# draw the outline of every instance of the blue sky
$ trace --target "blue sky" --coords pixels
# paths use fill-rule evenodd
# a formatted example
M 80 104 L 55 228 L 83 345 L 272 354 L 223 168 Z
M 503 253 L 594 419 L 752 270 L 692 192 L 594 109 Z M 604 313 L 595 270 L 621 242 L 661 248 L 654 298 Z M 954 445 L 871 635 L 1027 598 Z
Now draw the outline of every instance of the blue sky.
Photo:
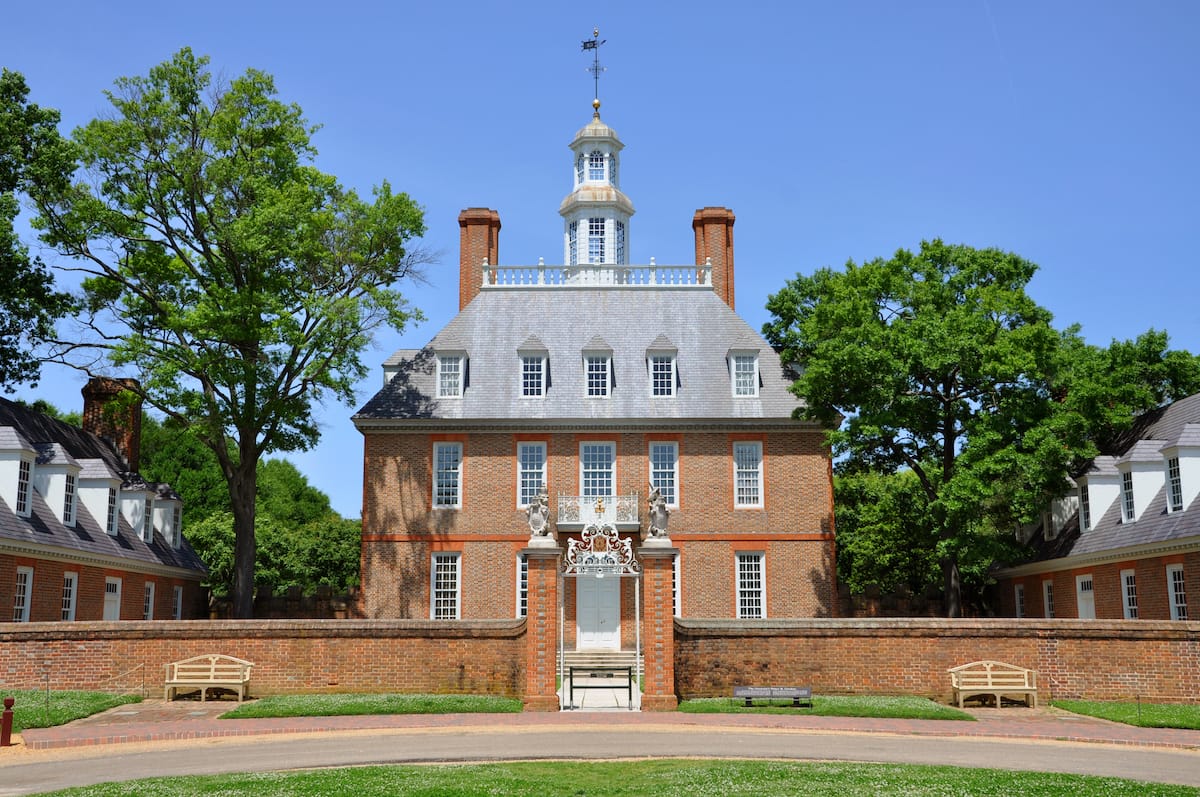
M 509 264 L 562 261 L 559 203 L 571 188 L 570 137 L 591 117 L 592 81 L 579 42 L 601 28 L 603 117 L 623 139 L 622 186 L 638 210 L 629 230 L 632 262 L 684 263 L 694 256 L 690 217 L 699 206 L 722 205 L 735 210 L 736 308 L 756 329 L 766 320 L 765 299 L 795 273 L 888 255 L 931 238 L 1014 251 L 1041 265 L 1029 291 L 1063 326 L 1076 321 L 1093 344 L 1134 336 L 1152 326 L 1170 331 L 1173 346 L 1200 353 L 1200 2 L 1017 2 L 946 0 L 942 2 L 432 3 L 74 2 L 9 4 L 0 33 L 0 65 L 25 73 L 34 102 L 61 109 L 67 129 L 107 111 L 103 92 L 117 76 L 145 73 L 184 45 L 211 57 L 214 71 L 233 77 L 251 66 L 274 74 L 282 96 L 320 125 L 317 166 L 364 193 L 386 178 L 426 208 L 427 246 L 442 253 L 429 284 L 405 290 L 429 320 L 402 335 L 383 333 L 367 361 L 380 364 L 396 347 L 420 347 L 457 311 L 458 211 L 471 205 L 495 208 L 501 215 L 500 261 Z M 361 507 L 361 438 L 349 421 L 351 406 L 319 407 L 324 439 L 314 451 L 288 455 L 343 515 L 357 517 Z M 80 375 L 48 368 L 35 392 L 65 409 L 79 408 Z M 378 368 L 359 388 L 359 406 L 382 384 Z

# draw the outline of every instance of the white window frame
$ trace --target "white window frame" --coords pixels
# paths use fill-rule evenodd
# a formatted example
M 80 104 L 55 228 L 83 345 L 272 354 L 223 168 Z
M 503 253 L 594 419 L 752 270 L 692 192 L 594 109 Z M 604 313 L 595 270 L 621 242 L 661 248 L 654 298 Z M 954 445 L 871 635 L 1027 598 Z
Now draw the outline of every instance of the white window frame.
M 1055 615 L 1053 592 L 1053 580 L 1047 579 L 1042 581 L 1043 601 L 1043 606 L 1044 616 L 1048 619 L 1053 619 Z
M 648 446 L 649 485 L 657 488 L 666 500 L 668 507 L 675 508 L 679 507 L 679 444 L 675 441 L 651 441 Z M 663 467 L 666 463 L 662 456 L 669 453 L 669 467 Z
M 677 396 L 676 385 L 677 381 L 676 356 L 674 352 L 658 352 L 648 352 L 647 360 L 650 386 L 650 395 L 654 398 L 673 397 Z
M 735 559 L 735 580 L 737 591 L 737 619 L 766 619 L 765 552 L 737 552 Z
M 13 622 L 19 622 L 26 623 L 30 622 L 33 590 L 34 571 L 32 567 L 24 566 L 16 566 L 14 585 Z
M 66 571 L 63 575 L 63 583 L 61 601 L 61 620 L 70 622 L 76 619 L 77 600 L 79 584 L 79 573 L 74 571 Z
M 1090 495 L 1087 483 L 1083 482 L 1079 486 L 1080 516 L 1082 530 L 1086 531 L 1091 528 Z
M 576 184 L 579 185 L 583 184 L 585 180 L 586 157 L 583 153 L 579 153 L 576 160 Z
M 431 555 L 430 588 L 430 620 L 461 620 L 461 552 L 436 552 Z M 439 605 L 439 600 L 446 602 Z
M 584 354 L 585 388 L 585 393 L 588 398 L 606 398 L 610 396 L 612 391 L 612 354 L 606 353 L 593 352 Z
M 433 447 L 433 466 L 432 505 L 434 509 L 457 509 L 462 507 L 463 497 L 463 444 L 459 442 L 434 442 Z M 449 466 L 453 460 L 453 468 Z
M 66 473 L 64 483 L 64 493 L 63 524 L 68 527 L 73 527 L 76 523 L 77 489 L 77 483 L 75 475 L 71 473 Z
M 1167 474 L 1166 482 L 1168 490 L 1168 512 L 1173 513 L 1183 511 L 1183 499 L 1181 475 L 1179 457 L 1167 458 L 1166 466 Z
M 1021 583 L 1014 584 L 1014 595 L 1015 615 L 1018 619 L 1026 617 L 1025 585 Z
M 462 354 L 439 354 L 438 358 L 437 381 L 437 392 L 438 398 L 462 398 L 464 391 L 466 364 L 466 357 Z
M 105 589 L 103 603 L 103 611 L 102 618 L 106 621 L 120 621 L 123 581 L 121 577 L 107 576 L 105 579 Z M 115 601 L 116 617 L 111 617 L 107 616 L 110 603 L 107 597 L 111 594 L 116 596 Z M 115 586 L 115 590 L 110 591 L 109 586 Z
M 1188 617 L 1185 574 L 1183 564 L 1172 564 L 1165 567 L 1168 603 L 1170 610 L 1170 620 L 1186 621 Z
M 615 495 L 616 485 L 616 441 L 581 441 L 579 445 L 579 473 L 580 495 L 586 497 L 607 497 Z M 607 450 L 609 464 L 606 475 L 597 467 L 588 465 L 602 449 Z M 607 481 L 607 489 L 602 492 L 598 491 L 603 481 Z
M 526 617 L 528 612 L 528 557 L 524 554 L 517 554 L 516 561 L 516 618 Z
M 1123 614 L 1125 619 L 1138 619 L 1139 615 L 1137 595 L 1136 574 L 1135 569 L 1122 569 L 1119 574 Z
M 752 398 L 759 396 L 759 364 L 757 352 L 735 352 L 730 353 L 731 392 L 733 396 L 739 398 Z M 749 369 L 744 368 L 749 364 Z
M 1122 504 L 1122 517 L 1124 522 L 1134 522 L 1136 517 L 1136 507 L 1133 489 L 1133 477 L 1131 471 L 1122 471 L 1122 480 L 1121 496 Z
M 673 570 L 672 574 L 673 590 L 672 595 L 673 615 L 676 617 L 682 617 L 681 609 L 682 603 L 681 585 L 682 583 L 680 554 L 677 553 L 672 556 L 672 566 Z
M 734 441 L 733 446 L 733 487 L 735 508 L 760 508 L 764 506 L 763 445 L 761 441 Z M 754 460 L 753 467 L 749 467 L 750 461 L 747 457 L 752 454 Z M 752 491 L 754 500 L 746 500 Z
M 117 536 L 119 527 L 119 511 L 118 492 L 116 487 L 110 487 L 108 501 L 108 516 L 106 526 L 106 532 L 111 536 Z
M 177 502 L 173 508 L 172 513 L 172 522 L 173 532 L 171 542 L 172 547 L 177 549 L 181 547 L 182 541 L 182 530 L 181 526 L 182 520 L 182 509 L 181 504 Z
M 18 472 L 17 491 L 15 511 L 18 516 L 27 518 L 31 516 L 32 508 L 32 478 L 33 464 L 29 459 L 21 458 L 18 465 Z
M 143 610 L 143 620 L 154 620 L 154 605 L 156 588 L 154 581 L 146 581 L 144 587 Z
M 547 358 L 545 353 L 521 353 L 521 397 L 545 397 L 547 388 Z
M 588 153 L 587 160 L 587 182 L 603 182 L 605 179 L 605 157 L 603 151 L 599 150 L 594 150 Z
M 619 265 L 623 265 L 627 264 L 627 245 L 626 228 L 624 222 L 618 220 L 614 222 L 615 232 L 615 263 Z
M 588 217 L 587 260 L 588 264 L 605 264 L 606 246 L 605 234 L 606 222 L 605 217 Z
M 578 220 L 572 220 L 568 225 L 568 265 L 573 266 L 577 266 L 579 261 L 578 254 L 579 249 L 578 244 Z
M 153 543 L 153 499 L 148 497 L 145 501 L 141 534 L 142 540 L 148 543 Z
M 546 484 L 547 474 L 547 443 L 543 441 L 519 441 L 517 448 L 517 506 L 524 509 Z
M 183 587 L 180 585 L 174 585 L 172 592 L 172 618 L 176 620 L 182 619 L 183 605 Z

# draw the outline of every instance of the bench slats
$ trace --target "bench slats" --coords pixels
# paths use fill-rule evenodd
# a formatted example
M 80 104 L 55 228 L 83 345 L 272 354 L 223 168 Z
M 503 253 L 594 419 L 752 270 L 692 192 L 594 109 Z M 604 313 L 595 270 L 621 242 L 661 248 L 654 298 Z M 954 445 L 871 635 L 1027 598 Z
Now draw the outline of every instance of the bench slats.
M 964 698 L 992 694 L 998 709 L 1001 704 L 1001 695 L 1024 695 L 1027 705 L 1037 708 L 1036 672 L 997 661 L 978 661 L 950 669 L 953 690 L 957 698 L 958 707 L 962 709 Z
M 237 692 L 238 702 L 242 702 L 248 691 L 252 662 L 220 654 L 207 654 L 164 665 L 166 670 L 164 689 L 164 701 L 170 701 L 181 687 L 199 688 L 201 693 L 201 702 L 205 702 L 208 689 L 216 687 L 227 688 Z

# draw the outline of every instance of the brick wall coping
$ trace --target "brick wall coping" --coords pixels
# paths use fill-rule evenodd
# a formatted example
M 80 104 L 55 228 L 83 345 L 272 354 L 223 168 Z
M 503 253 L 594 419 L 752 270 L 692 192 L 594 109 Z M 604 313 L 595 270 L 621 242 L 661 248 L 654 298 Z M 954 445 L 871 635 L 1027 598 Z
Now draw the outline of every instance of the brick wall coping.
M 524 634 L 526 619 L 448 621 L 418 620 L 266 620 L 70 622 L 0 624 L 0 645 L 11 642 L 66 641 L 88 641 L 106 639 L 184 639 L 188 640 L 245 638 L 249 639 L 350 638 L 515 639 Z
M 1200 621 L 1105 620 L 985 618 L 958 619 L 938 618 L 868 618 L 846 619 L 814 618 L 756 620 L 704 619 L 675 619 L 676 631 L 683 637 L 795 636 L 800 637 L 898 637 L 917 636 L 940 637 L 990 637 L 995 638 L 1028 637 L 1148 639 L 1200 641 Z

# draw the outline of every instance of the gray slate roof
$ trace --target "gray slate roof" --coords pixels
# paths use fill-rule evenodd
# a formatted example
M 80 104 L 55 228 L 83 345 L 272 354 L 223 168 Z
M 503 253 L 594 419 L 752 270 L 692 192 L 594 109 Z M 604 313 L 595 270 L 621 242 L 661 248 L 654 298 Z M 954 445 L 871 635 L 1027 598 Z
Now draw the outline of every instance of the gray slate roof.
M 119 519 L 118 535 L 107 535 L 102 522 L 91 516 L 82 500 L 77 503 L 76 526 L 65 527 L 39 493 L 33 490 L 30 519 L 17 516 L 13 508 L 0 499 L 0 541 L 9 540 L 35 544 L 66 553 L 115 558 L 141 564 L 181 568 L 203 573 L 205 566 L 185 538 L 180 548 L 175 550 L 157 531 L 153 543 L 146 543 L 136 534 L 122 515 Z M 66 457 L 82 466 L 81 475 L 115 474 L 128 484 L 134 481 L 145 484 L 138 474 L 126 472 L 126 462 L 106 440 L 0 397 L 0 427 L 12 427 L 39 452 L 39 463 L 46 455 L 61 463 Z M 163 497 L 179 498 L 165 485 L 148 485 Z
M 711 290 L 589 288 L 484 290 L 420 351 L 401 350 L 384 363 L 399 373 L 353 417 L 362 427 L 385 421 L 503 420 L 605 422 L 632 420 L 788 420 L 801 403 L 788 389 L 791 383 L 771 346 Z M 519 350 L 527 350 L 531 337 L 543 343 L 548 351 L 549 386 L 544 397 L 522 397 Z M 761 386 L 758 398 L 733 397 L 727 355 L 730 350 L 758 350 Z M 647 351 L 664 348 L 664 341 L 677 351 L 677 396 L 650 398 Z M 437 399 L 437 353 L 464 352 L 468 355 L 466 383 L 462 398 Z M 614 385 L 608 398 L 586 398 L 583 352 L 611 349 Z

